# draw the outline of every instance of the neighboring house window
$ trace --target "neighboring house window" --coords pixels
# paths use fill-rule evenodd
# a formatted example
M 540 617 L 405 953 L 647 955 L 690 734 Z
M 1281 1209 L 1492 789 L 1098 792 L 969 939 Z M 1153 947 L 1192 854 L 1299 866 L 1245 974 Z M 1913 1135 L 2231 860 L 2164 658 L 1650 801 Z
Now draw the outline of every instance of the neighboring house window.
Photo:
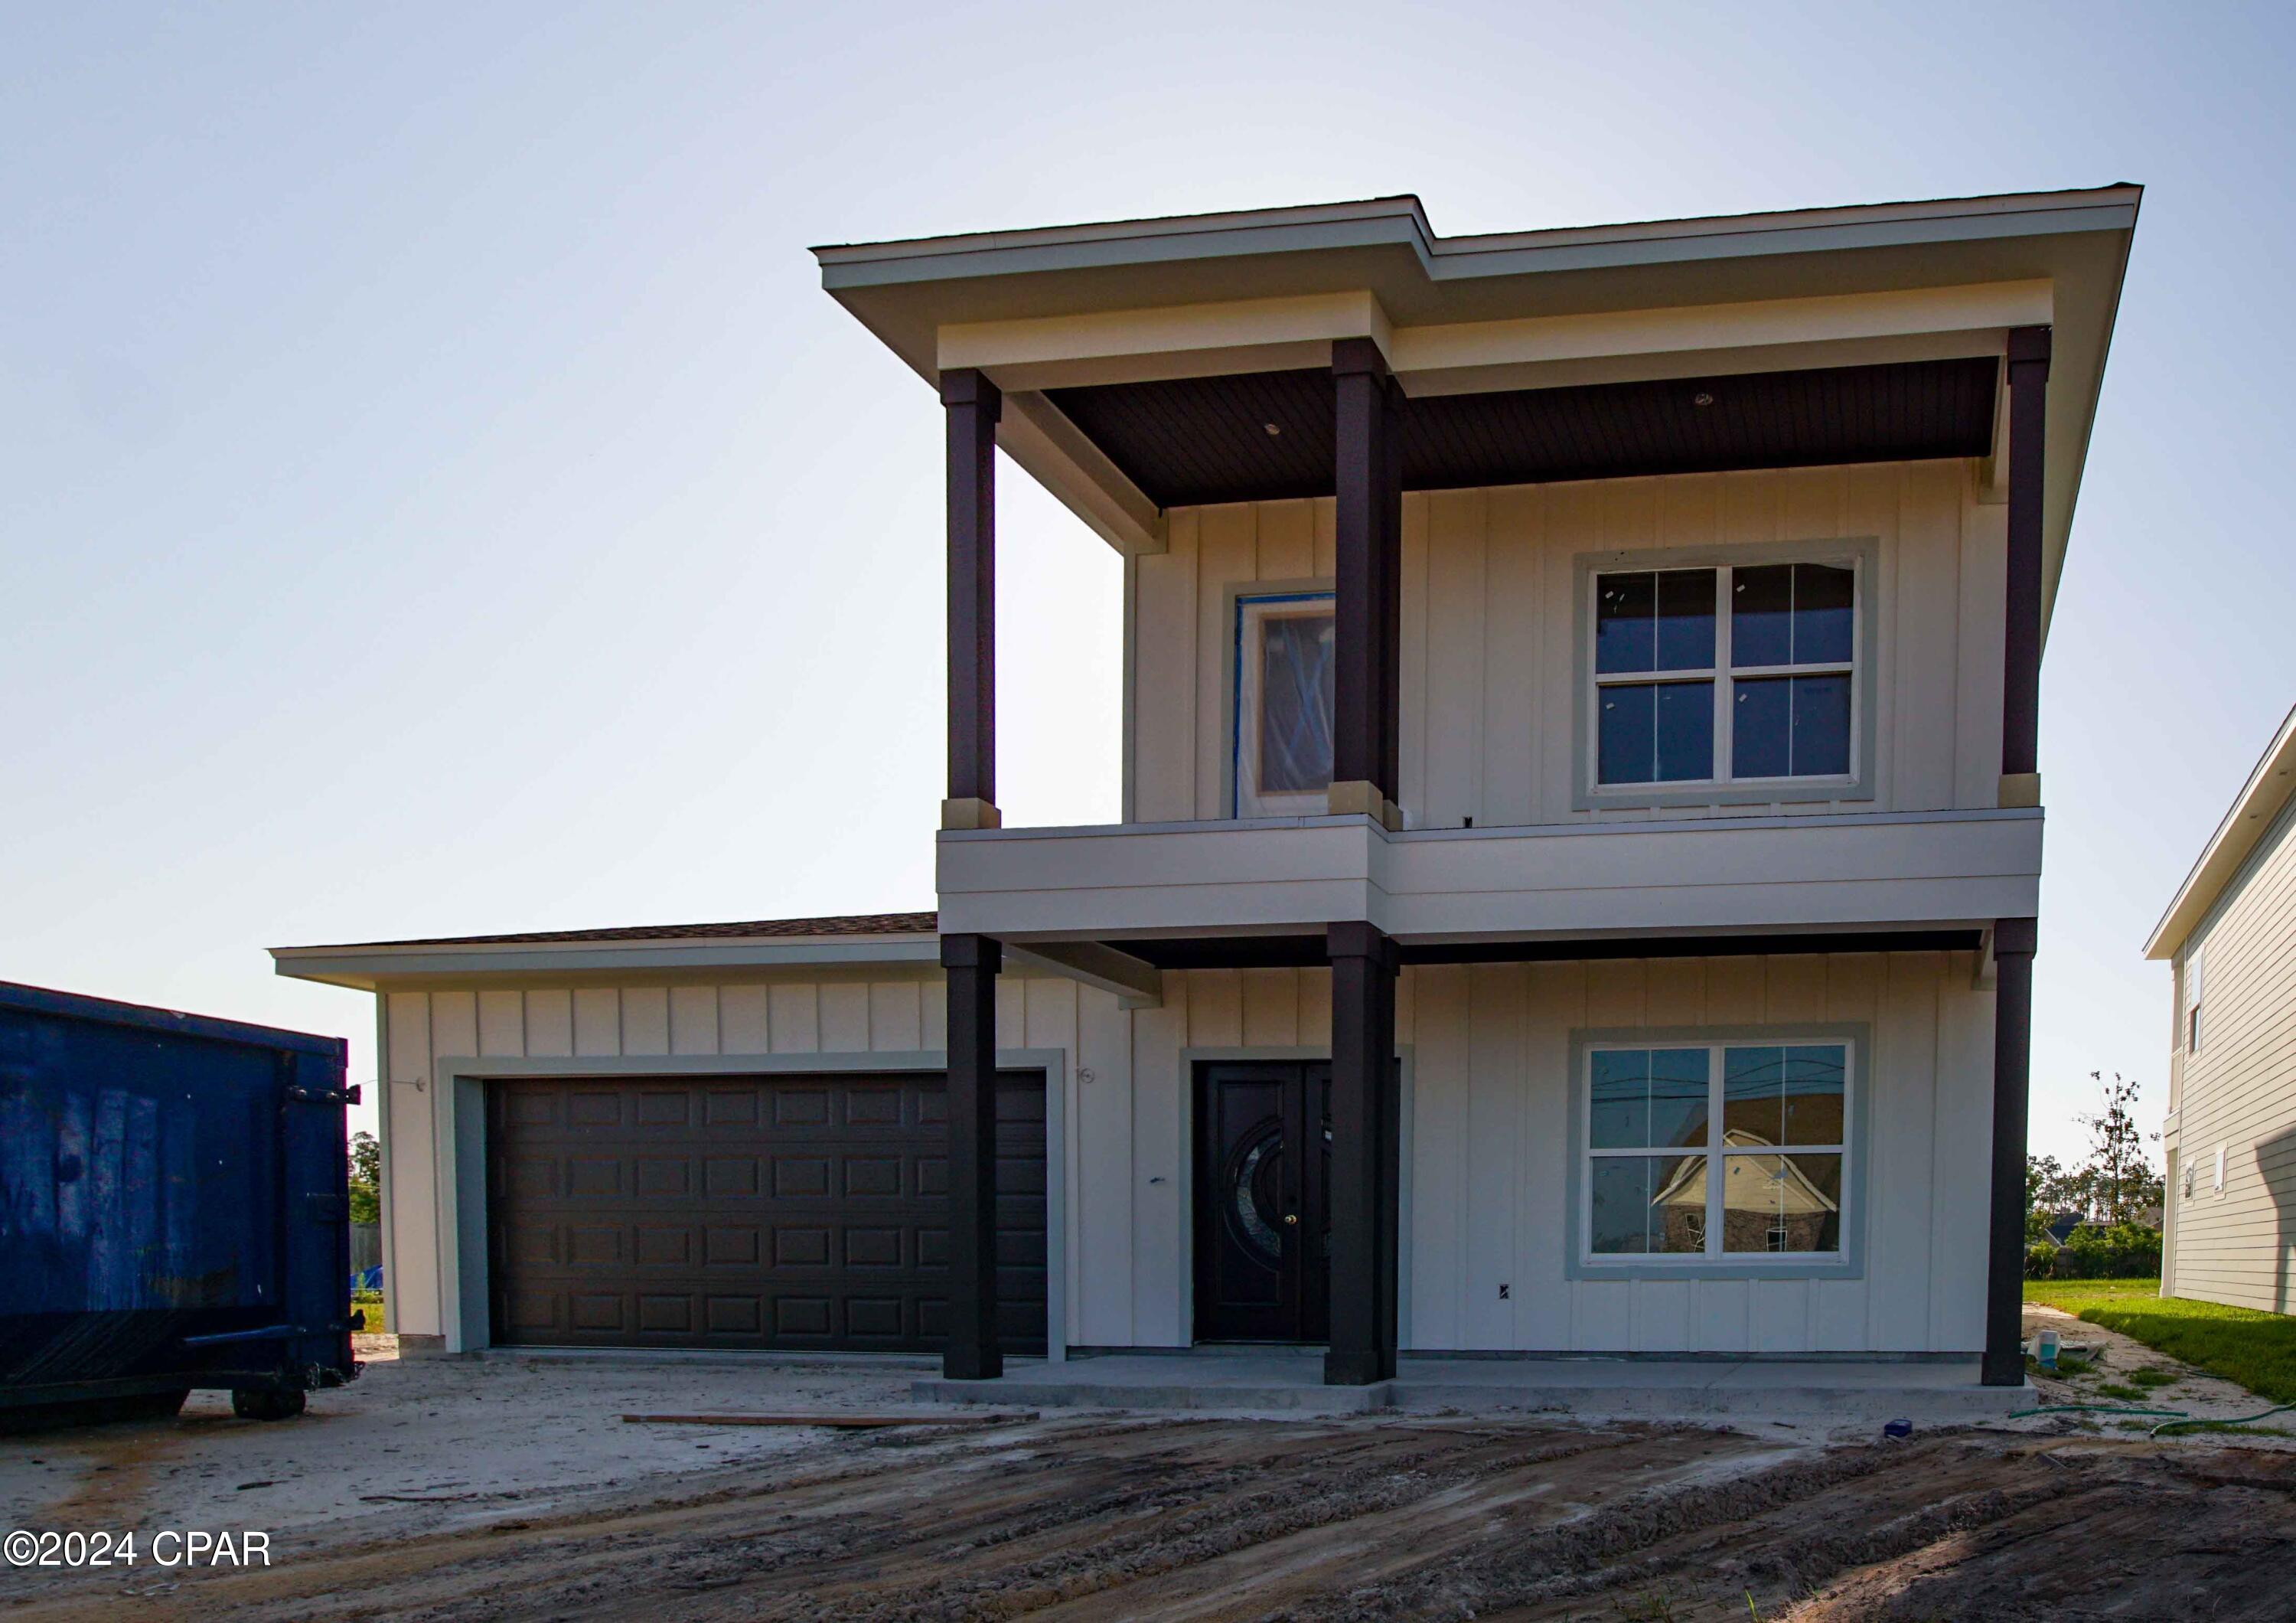
M 2201 1042 L 2203 977 L 2203 952 L 2196 945 L 2187 955 L 2185 976 L 2185 1007 L 2184 1031 L 2186 1053 L 2197 1053 Z
M 2227 1149 L 2221 1145 L 2216 1149 L 2214 1159 L 2214 1192 L 2220 1197 L 2226 1189 L 2226 1180 Z
M 1606 1043 L 1588 1048 L 1586 1070 L 1584 1252 L 1590 1261 L 1632 1256 L 1709 1257 L 1760 1254 L 1841 1259 L 1851 1045 L 1839 1040 L 1642 1046 Z
M 1593 576 L 1594 782 L 1599 790 L 1634 787 L 1854 782 L 1859 746 L 1855 722 L 1859 644 L 1859 567 L 1854 560 L 1599 573 Z
M 1319 591 L 1238 599 L 1234 651 L 1234 812 L 1237 816 L 1318 814 L 1326 809 L 1333 761 L 1334 610 L 1332 594 Z

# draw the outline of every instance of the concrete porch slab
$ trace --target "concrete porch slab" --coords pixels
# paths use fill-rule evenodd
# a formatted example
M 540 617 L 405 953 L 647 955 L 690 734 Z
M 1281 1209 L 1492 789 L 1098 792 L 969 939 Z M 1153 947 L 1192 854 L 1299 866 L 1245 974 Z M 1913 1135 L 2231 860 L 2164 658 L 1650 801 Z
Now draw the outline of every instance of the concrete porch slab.
M 1377 1412 L 1393 1407 L 1390 1381 L 1361 1387 L 1324 1386 L 1321 1349 L 1274 1347 L 1074 1356 L 1057 1363 L 1037 1360 L 1008 1361 L 1005 1375 L 990 1381 L 920 1380 L 912 1388 L 916 1398 L 943 1403 L 1035 1404 L 1038 1405 L 1245 1413 L 1345 1414 Z
M 2036 1402 L 2031 1387 L 1988 1388 L 1979 1384 L 1977 1363 L 1832 1362 L 1402 1356 L 1394 1380 L 1356 1388 L 1323 1386 L 1319 1350 L 1254 1349 L 1076 1356 L 1064 1363 L 1015 1362 L 998 1380 L 918 1380 L 913 1394 L 926 1401 L 1218 1413 L 1354 1413 L 1389 1411 L 1546 1412 L 1580 1417 L 1783 1421 L 1826 1426 L 1878 1426 L 1892 1417 L 1935 1425 L 1997 1419 Z

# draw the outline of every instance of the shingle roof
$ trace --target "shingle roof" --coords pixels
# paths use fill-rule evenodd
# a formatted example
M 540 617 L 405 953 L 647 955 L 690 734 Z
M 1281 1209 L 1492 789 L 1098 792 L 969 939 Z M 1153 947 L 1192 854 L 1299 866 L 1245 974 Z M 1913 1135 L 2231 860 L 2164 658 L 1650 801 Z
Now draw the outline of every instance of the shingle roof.
M 653 925 L 449 937 L 418 938 L 340 944 L 374 947 L 497 945 L 532 943 L 760 937 L 800 938 L 936 934 L 937 912 L 929 911 L 689 924 Z

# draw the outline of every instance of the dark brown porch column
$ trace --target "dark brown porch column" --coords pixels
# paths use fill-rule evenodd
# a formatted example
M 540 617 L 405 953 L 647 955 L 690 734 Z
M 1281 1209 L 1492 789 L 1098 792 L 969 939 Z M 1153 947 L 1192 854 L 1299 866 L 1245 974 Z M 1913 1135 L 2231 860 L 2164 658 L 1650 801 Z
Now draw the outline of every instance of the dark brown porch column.
M 1367 338 L 1336 341 L 1332 356 L 1335 395 L 1335 616 L 1334 753 L 1330 808 L 1335 813 L 1363 813 L 1389 820 L 1398 793 L 1400 462 L 1397 441 L 1400 397 L 1377 345 Z
M 2007 356 L 2010 425 L 2005 620 L 2003 737 L 1999 804 L 2036 808 L 2041 803 L 2038 758 L 2038 688 L 2042 636 L 2044 478 L 2047 383 L 2053 346 L 2050 328 L 2013 329 Z M 1997 919 L 1994 934 L 1997 985 L 1987 1324 L 1982 1380 L 1988 1385 L 2014 1386 L 2022 1383 L 2021 1322 L 2033 961 L 2038 935 L 2035 919 Z
M 2002 804 L 2038 805 L 2038 705 L 2042 631 L 2044 477 L 2047 383 L 2053 336 L 2046 326 L 2012 330 L 2007 359 L 2010 421 L 2005 604 L 2004 729 L 2002 745 Z
M 1324 1375 L 1327 1384 L 1365 1385 L 1394 1377 L 1397 1343 L 1396 1240 L 1400 1105 L 1393 1056 L 1398 955 L 1392 940 L 1365 922 L 1331 924 L 1326 941 L 1332 970 L 1332 1182 L 1329 1195 L 1330 1344 Z
M 2033 960 L 2037 941 L 2036 920 L 2021 918 L 1997 919 L 1994 935 L 1997 981 L 1989 1241 L 1985 1349 L 1981 1380 L 1986 1385 L 2017 1386 L 2025 1380 L 2021 1346 Z
M 995 444 L 1002 402 L 999 389 L 977 369 L 961 368 L 943 373 L 939 385 L 947 414 L 948 789 L 943 810 L 943 828 L 969 828 L 996 826 L 995 611 Z
M 1000 943 L 981 935 L 950 935 L 939 941 L 947 991 L 947 1094 L 950 1205 L 948 1331 L 944 1355 L 944 1375 L 951 1380 L 992 1379 L 1003 1372 L 996 1322 L 995 1099 L 996 1092 L 995 990 L 1001 962 Z

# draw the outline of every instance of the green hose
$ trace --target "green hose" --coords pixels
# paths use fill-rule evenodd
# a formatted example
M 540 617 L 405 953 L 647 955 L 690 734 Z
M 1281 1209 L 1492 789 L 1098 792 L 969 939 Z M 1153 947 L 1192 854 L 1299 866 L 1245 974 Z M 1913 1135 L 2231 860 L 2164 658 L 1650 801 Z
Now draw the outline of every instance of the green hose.
M 2296 1408 L 2296 1404 L 2284 1404 L 2248 1416 L 2211 1419 L 2184 1418 L 2166 1422 L 2152 1429 L 2148 1436 L 2156 1437 L 2186 1428 L 2202 1426 L 2227 1426 L 2249 1424 Z
M 2015 1419 L 2057 1413 L 2090 1413 L 2127 1415 L 2186 1417 L 2188 1412 L 2159 1408 L 2143 1408 L 2098 1405 L 2064 1405 L 2041 1406 L 2011 1413 L 2006 1418 Z

